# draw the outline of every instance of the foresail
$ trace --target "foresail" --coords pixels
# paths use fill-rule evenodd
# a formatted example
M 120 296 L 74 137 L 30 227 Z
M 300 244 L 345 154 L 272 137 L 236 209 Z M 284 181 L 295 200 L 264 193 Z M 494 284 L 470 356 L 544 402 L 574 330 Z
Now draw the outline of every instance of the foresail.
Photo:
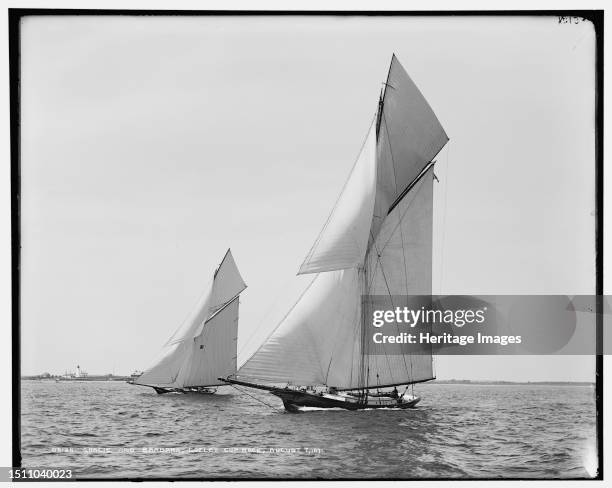
M 385 296 L 388 300 L 386 306 L 390 309 L 409 305 L 397 302 L 403 297 L 414 295 L 432 295 L 432 230 L 433 208 L 433 168 L 430 168 L 383 221 L 376 239 L 369 249 L 366 261 L 367 291 L 369 295 Z M 431 346 L 420 347 L 417 352 L 414 345 L 397 346 L 402 348 L 404 354 L 386 355 L 384 345 L 377 347 L 369 340 L 367 354 L 369 377 L 366 383 L 371 386 L 387 384 L 401 384 L 433 379 Z M 397 330 L 398 334 L 404 330 Z
M 298 301 L 268 339 L 240 369 L 237 374 L 240 377 L 275 383 L 290 383 L 306 385 L 318 385 L 351 386 L 357 383 L 359 358 L 361 307 L 361 289 L 359 273 L 355 268 L 318 274 Z
M 378 199 L 385 202 L 386 207 L 381 210 L 386 213 L 390 206 L 436 155 L 448 141 L 448 137 L 428 103 L 395 56 L 393 55 L 384 94 L 383 105 L 378 132 L 379 144 L 378 160 L 379 170 L 384 181 L 379 178 L 378 193 L 382 192 Z
M 376 188 L 376 127 L 372 122 L 366 141 L 336 204 L 322 231 L 301 266 L 298 274 L 315 273 L 350 268 L 362 263 L 365 255 L 373 213 Z
M 178 376 L 184 363 L 190 348 L 189 342 L 179 342 L 163 348 L 157 359 L 154 361 L 152 366 L 146 369 L 142 375 L 135 379 L 134 384 L 153 386 L 176 387 L 182 386 L 177 383 Z
M 193 339 L 199 335 L 202 325 L 211 316 L 210 307 L 215 286 L 215 279 L 208 286 L 195 306 L 179 328 L 170 338 L 163 347 L 158 359 L 139 377 L 137 383 L 148 385 L 175 387 L 181 387 L 179 375 L 191 352 L 191 346 Z
M 213 279 L 207 286 L 205 291 L 200 298 L 195 306 L 179 328 L 168 340 L 164 347 L 179 343 L 194 337 L 199 333 L 198 330 L 200 326 L 210 315 L 210 307 L 215 284 Z

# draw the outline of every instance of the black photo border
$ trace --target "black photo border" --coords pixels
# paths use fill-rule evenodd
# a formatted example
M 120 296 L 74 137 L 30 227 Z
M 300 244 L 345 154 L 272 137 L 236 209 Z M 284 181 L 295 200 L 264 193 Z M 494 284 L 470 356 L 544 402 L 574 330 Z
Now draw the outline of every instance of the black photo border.
M 262 16 L 278 17 L 285 16 L 334 17 L 340 16 L 377 17 L 435 17 L 452 16 L 463 17 L 474 16 L 509 17 L 528 16 L 579 17 L 590 21 L 594 25 L 596 39 L 595 130 L 595 195 L 596 295 L 604 295 L 604 249 L 603 245 L 604 227 L 604 159 L 603 135 L 604 131 L 603 109 L 604 91 L 603 69 L 604 49 L 604 10 L 465 10 L 407 11 L 295 10 L 290 11 L 272 10 L 151 10 L 125 9 L 70 9 L 8 8 L 10 115 L 11 251 L 11 285 L 12 313 L 11 336 L 12 368 L 12 468 L 22 468 L 21 443 L 21 397 L 20 302 L 21 241 L 20 236 L 20 66 L 20 24 L 23 17 L 34 16 L 217 16 L 229 17 Z M 252 478 L 226 477 L 201 478 L 155 477 L 111 478 L 93 477 L 73 478 L 80 481 L 330 481 L 451 481 L 496 481 L 537 480 L 532 478 L 411 478 L 383 477 L 374 479 L 364 478 Z M 603 480 L 603 355 L 597 353 L 595 387 L 596 403 L 598 470 L 595 478 L 566 478 L 562 480 Z M 603 329 L 602 300 L 597 301 L 597 342 L 603 345 Z

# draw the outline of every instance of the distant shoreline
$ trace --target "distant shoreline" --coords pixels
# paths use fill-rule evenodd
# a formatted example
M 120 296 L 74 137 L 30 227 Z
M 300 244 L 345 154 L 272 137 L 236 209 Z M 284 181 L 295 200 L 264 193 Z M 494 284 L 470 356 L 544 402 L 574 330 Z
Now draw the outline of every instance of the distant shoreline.
M 594 386 L 596 382 L 582 382 L 560 381 L 490 381 L 464 380 L 449 379 L 451 380 L 440 380 L 436 379 L 423 384 L 454 385 L 519 385 L 548 386 Z M 125 381 L 129 380 L 131 376 L 107 375 L 92 375 L 92 378 L 78 378 L 76 381 Z M 38 376 L 22 376 L 20 380 L 52 380 L 59 379 L 59 376 Z M 60 381 L 75 381 L 74 379 L 63 379 Z
M 116 375 L 109 374 L 107 375 L 90 375 L 78 377 L 73 377 L 67 378 L 60 375 L 25 375 L 20 377 L 21 380 L 30 380 L 34 381 L 47 380 L 72 381 L 126 381 L 130 379 L 130 376 Z
M 436 380 L 429 381 L 428 384 L 441 384 L 464 385 L 532 385 L 536 386 L 540 385 L 559 386 L 594 386 L 596 382 L 582 382 L 560 381 L 487 381 L 465 380 L 457 380 L 453 379 L 449 380 Z

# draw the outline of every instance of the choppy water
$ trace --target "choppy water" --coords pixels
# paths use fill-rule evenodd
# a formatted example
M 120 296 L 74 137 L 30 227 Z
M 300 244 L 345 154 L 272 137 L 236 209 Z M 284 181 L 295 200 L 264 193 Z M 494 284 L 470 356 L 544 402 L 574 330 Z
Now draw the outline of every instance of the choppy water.
M 271 408 L 229 387 L 223 387 L 217 395 L 158 395 L 148 388 L 131 386 L 121 382 L 74 382 L 22 381 L 22 453 L 24 466 L 71 468 L 78 478 L 154 477 L 241 478 L 386 478 L 489 477 L 535 478 L 588 477 L 596 466 L 595 391 L 591 386 L 465 385 L 424 384 L 414 389 L 424 399 L 414 410 L 316 411 L 299 414 L 284 413 L 279 399 L 265 392 L 248 392 L 276 408 Z M 105 449 L 111 452 L 97 452 L 93 449 Z M 174 452 L 159 451 L 174 447 Z M 241 452 L 243 448 L 258 452 Z

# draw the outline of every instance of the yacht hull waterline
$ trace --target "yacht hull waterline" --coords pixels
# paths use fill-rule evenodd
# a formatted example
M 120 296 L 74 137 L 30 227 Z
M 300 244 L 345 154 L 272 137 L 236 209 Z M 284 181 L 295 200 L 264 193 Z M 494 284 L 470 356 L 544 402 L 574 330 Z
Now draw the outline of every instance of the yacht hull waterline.
M 149 386 L 158 394 L 165 394 L 172 393 L 185 394 L 192 393 L 209 395 L 216 394 L 217 388 L 205 387 L 196 387 L 174 388 L 166 388 L 149 385 L 140 385 L 136 384 L 138 386 Z M 132 381 L 127 383 L 130 384 L 135 385 Z
M 217 388 L 205 387 L 188 387 L 177 389 L 169 389 L 165 388 L 153 387 L 157 394 L 174 393 L 180 393 L 184 394 L 191 393 L 204 394 L 208 395 L 216 393 Z
M 287 387 L 283 388 L 267 386 L 228 378 L 219 378 L 219 380 L 230 384 L 265 390 L 282 399 L 285 410 L 295 413 L 299 412 L 306 408 L 325 409 L 363 410 L 368 409 L 404 409 L 413 408 L 421 401 L 420 397 L 401 395 L 396 398 L 383 396 L 361 395 L 354 395 L 347 393 L 315 392 L 294 389 Z

